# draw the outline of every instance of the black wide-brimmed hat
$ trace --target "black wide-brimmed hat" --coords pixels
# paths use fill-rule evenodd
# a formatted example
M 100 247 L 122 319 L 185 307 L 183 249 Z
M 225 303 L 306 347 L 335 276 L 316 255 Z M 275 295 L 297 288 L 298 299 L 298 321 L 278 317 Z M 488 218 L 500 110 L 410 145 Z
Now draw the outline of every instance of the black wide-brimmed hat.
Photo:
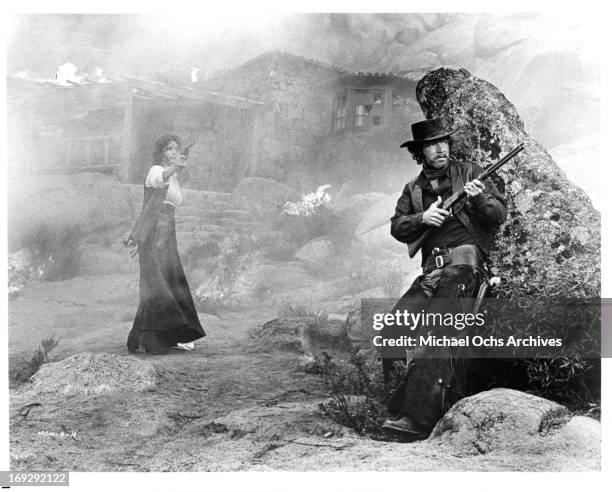
M 413 152 L 420 148 L 424 143 L 448 137 L 458 130 L 448 130 L 444 125 L 440 118 L 432 118 L 415 123 L 411 125 L 413 140 L 404 142 L 400 147 L 406 147 Z

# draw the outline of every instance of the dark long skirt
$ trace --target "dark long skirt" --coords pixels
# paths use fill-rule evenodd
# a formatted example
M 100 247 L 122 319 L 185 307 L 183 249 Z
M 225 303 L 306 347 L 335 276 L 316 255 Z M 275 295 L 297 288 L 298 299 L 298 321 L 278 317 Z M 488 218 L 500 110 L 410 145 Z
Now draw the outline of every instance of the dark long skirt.
M 200 323 L 190 290 L 178 254 L 175 229 L 174 208 L 170 205 L 164 205 L 158 219 L 157 227 L 142 244 L 139 250 L 140 278 L 140 299 L 135 319 L 127 341 L 128 351 L 134 352 L 141 348 L 148 352 L 163 353 L 178 343 L 188 343 L 206 335 Z

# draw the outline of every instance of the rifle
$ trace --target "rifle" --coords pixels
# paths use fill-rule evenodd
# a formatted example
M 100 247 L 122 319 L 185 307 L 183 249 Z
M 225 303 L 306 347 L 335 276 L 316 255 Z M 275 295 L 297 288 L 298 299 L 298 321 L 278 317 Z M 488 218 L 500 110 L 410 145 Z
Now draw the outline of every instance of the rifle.
M 504 165 L 524 149 L 525 142 L 522 142 L 505 156 L 495 163 L 489 166 L 475 178 L 480 181 L 484 181 L 499 170 Z M 413 258 L 432 232 L 432 228 L 430 227 L 418 238 L 414 241 L 407 244 L 410 258 Z M 452 207 L 462 200 L 466 195 L 465 189 L 463 189 L 455 193 L 452 196 L 445 200 L 441 208 L 447 211 L 452 211 Z

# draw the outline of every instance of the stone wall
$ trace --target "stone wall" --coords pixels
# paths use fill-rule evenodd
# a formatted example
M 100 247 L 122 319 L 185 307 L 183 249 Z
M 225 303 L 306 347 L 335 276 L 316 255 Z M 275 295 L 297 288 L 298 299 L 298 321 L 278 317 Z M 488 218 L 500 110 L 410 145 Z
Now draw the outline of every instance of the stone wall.
M 326 135 L 322 140 L 317 157 L 317 166 L 320 179 L 337 187 L 349 182 L 354 192 L 380 191 L 390 193 L 401 191 L 403 184 L 421 171 L 406 149 L 400 148 L 401 143 L 411 138 L 410 125 L 424 118 L 414 98 L 414 94 L 394 90 L 389 122 L 380 126 L 363 128 L 350 128 Z
M 271 53 L 255 59 L 237 68 L 214 77 L 205 83 L 205 89 L 261 101 L 265 103 L 260 124 L 257 133 L 256 160 L 257 166 L 252 175 L 276 180 L 306 191 L 317 185 L 314 181 L 316 153 L 321 137 L 330 131 L 333 92 L 325 86 L 326 82 L 338 76 L 337 70 L 297 57 L 281 53 Z
M 164 133 L 177 134 L 183 141 L 184 146 L 196 142 L 190 151 L 188 167 L 182 180 L 183 187 L 214 191 L 231 191 L 236 184 L 249 173 L 252 157 L 251 151 L 255 119 L 254 111 L 219 104 L 184 101 L 175 103 L 161 103 L 147 104 L 140 102 L 135 103 L 133 120 L 134 138 L 134 152 L 132 156 L 132 170 L 130 181 L 134 183 L 142 183 L 150 164 L 155 140 Z

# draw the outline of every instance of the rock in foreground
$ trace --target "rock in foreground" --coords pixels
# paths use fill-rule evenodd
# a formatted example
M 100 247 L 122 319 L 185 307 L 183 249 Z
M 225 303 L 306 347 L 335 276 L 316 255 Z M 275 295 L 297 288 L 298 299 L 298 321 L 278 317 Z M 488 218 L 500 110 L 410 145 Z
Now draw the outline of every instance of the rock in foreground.
M 525 142 L 525 150 L 500 170 L 498 185 L 505 190 L 509 211 L 508 218 L 501 228 L 492 262 L 504 278 L 505 291 L 513 296 L 534 296 L 548 298 L 564 294 L 574 298 L 600 297 L 600 216 L 585 193 L 570 182 L 543 147 L 528 134 L 516 109 L 496 87 L 486 81 L 473 77 L 467 70 L 442 67 L 429 73 L 419 81 L 416 91 L 418 100 L 427 118 L 441 117 L 448 126 L 458 130 L 453 139 L 453 153 L 458 159 L 476 163 L 484 167 L 496 161 L 521 142 Z
M 600 451 L 600 423 L 587 417 L 575 417 L 571 419 L 567 408 L 549 400 L 511 389 L 498 388 L 465 398 L 456 403 L 437 424 L 429 439 L 429 443 L 452 449 L 455 455 L 475 455 L 493 453 L 507 453 L 511 454 L 548 452 L 558 455 L 560 460 L 576 456 L 589 462 L 591 467 L 597 462 Z
M 59 396 L 77 395 L 102 394 L 124 392 L 138 392 L 151 390 L 155 387 L 157 378 L 153 365 L 147 361 L 140 360 L 135 357 L 126 357 L 113 354 L 84 352 L 53 363 L 44 364 L 31 379 L 31 383 L 23 389 L 29 392 L 40 394 L 55 394 Z

